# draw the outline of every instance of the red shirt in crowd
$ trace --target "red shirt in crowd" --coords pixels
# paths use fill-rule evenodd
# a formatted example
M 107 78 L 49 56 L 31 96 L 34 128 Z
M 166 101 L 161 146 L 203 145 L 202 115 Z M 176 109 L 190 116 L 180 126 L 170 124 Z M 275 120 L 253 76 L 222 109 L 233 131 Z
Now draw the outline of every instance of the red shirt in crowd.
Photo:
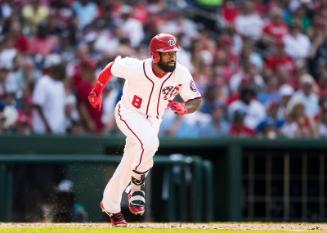
M 28 47 L 27 52 L 34 55 L 38 54 L 44 56 L 46 56 L 52 52 L 52 51 L 58 43 L 58 38 L 54 36 L 49 36 L 45 38 L 43 38 L 33 37 L 28 40 Z
M 230 24 L 234 24 L 236 18 L 239 14 L 239 9 L 234 4 L 230 3 L 226 3 L 223 7 L 222 10 L 222 14 L 224 19 Z
M 15 43 L 15 48 L 20 51 L 20 52 L 25 53 L 28 51 L 28 40 L 22 33 L 17 39 Z
M 265 34 L 272 37 L 277 41 L 282 39 L 288 32 L 288 28 L 286 24 L 282 22 L 280 23 L 270 22 L 266 24 L 263 29 L 263 34 Z
M 83 78 L 79 72 L 77 72 L 72 78 L 72 83 L 74 90 L 76 90 L 77 99 L 79 104 L 85 104 L 89 113 L 91 117 L 94 121 L 96 125 L 97 129 L 97 132 L 101 132 L 103 130 L 104 126 L 104 125 L 101 120 L 102 113 L 102 109 L 100 112 L 99 110 L 94 108 L 90 105 L 88 100 L 88 96 L 90 92 L 94 85 L 88 82 Z
M 280 56 L 274 55 L 273 55 L 267 58 L 266 65 L 267 68 L 271 70 L 281 69 L 286 70 L 289 75 L 292 76 L 295 69 L 295 63 L 293 59 L 293 58 L 286 54 Z
M 230 127 L 230 131 L 229 129 L 231 135 L 233 136 L 244 137 L 242 136 L 246 137 L 250 137 L 255 136 L 255 131 L 248 127 L 244 125 L 245 126 L 238 126 L 234 124 L 233 123 Z

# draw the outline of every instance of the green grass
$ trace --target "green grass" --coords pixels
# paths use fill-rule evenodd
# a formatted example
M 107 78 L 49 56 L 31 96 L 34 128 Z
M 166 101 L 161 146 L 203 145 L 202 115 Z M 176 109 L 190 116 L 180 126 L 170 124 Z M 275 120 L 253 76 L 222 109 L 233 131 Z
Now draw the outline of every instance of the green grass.
M 206 232 L 211 233 L 215 232 L 220 233 L 237 233 L 241 232 L 258 233 L 262 232 L 267 233 L 275 233 L 298 232 L 310 233 L 319 232 L 327 232 L 325 231 L 318 231 L 314 230 L 306 231 L 266 231 L 260 230 L 256 231 L 252 230 L 246 230 L 242 231 L 238 230 L 229 230 L 207 229 L 180 229 L 176 228 L 170 229 L 165 229 L 143 228 L 105 228 L 95 227 L 97 228 L 89 227 L 0 227 L 0 233 L 197 233 Z

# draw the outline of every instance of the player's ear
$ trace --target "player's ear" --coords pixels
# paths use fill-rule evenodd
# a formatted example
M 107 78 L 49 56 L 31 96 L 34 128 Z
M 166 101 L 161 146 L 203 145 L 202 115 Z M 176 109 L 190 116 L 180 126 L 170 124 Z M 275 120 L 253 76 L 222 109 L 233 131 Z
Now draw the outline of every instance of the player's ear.
M 160 54 L 158 52 L 154 52 L 156 53 L 153 53 L 152 58 L 154 63 L 158 63 L 160 60 Z

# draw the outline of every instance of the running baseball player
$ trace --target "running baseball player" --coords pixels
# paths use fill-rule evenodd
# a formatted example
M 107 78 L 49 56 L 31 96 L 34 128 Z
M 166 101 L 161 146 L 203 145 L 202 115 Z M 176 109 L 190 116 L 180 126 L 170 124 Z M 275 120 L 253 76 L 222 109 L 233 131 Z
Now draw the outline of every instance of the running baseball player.
M 201 96 L 197 89 L 190 73 L 185 67 L 176 62 L 176 53 L 179 47 L 177 43 L 176 39 L 173 35 L 161 33 L 155 36 L 151 39 L 149 48 L 151 53 L 151 58 L 144 60 L 139 60 L 134 58 L 128 57 L 123 58 L 119 56 L 113 61 L 108 64 L 100 73 L 94 88 L 91 91 L 88 98 L 91 105 L 95 108 L 101 109 L 102 103 L 102 92 L 106 85 L 113 76 L 125 79 L 125 83 L 123 89 L 123 94 L 115 109 L 115 117 L 117 125 L 126 137 L 126 142 L 122 159 L 120 163 L 105 188 L 102 201 L 100 204 L 101 209 L 109 216 L 113 226 L 126 226 L 127 223 L 121 211 L 121 203 L 122 195 L 125 189 L 128 196 L 129 206 L 130 212 L 135 215 L 143 215 L 145 208 L 145 194 L 144 189 L 146 176 L 153 165 L 153 157 L 159 146 L 158 132 L 164 111 L 167 107 L 174 111 L 177 115 L 182 115 L 195 112 L 199 107 L 201 103 Z M 184 102 L 178 102 L 173 100 L 178 93 L 181 96 Z

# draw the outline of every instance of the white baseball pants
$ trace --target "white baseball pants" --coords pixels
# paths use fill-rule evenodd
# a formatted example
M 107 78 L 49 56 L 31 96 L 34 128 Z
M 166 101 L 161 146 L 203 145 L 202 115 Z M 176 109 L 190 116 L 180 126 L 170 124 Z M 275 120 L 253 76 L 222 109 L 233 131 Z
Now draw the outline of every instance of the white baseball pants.
M 115 117 L 117 125 L 126 137 L 126 141 L 123 156 L 119 164 L 104 190 L 102 203 L 105 210 L 110 213 L 116 213 L 121 211 L 121 201 L 123 192 L 131 180 L 132 175 L 137 176 L 133 171 L 134 170 L 141 173 L 147 171 L 153 167 L 153 157 L 159 146 L 158 134 L 161 120 L 156 118 L 146 118 L 146 116 L 134 110 L 127 107 L 121 102 L 119 102 L 116 107 L 115 112 Z

